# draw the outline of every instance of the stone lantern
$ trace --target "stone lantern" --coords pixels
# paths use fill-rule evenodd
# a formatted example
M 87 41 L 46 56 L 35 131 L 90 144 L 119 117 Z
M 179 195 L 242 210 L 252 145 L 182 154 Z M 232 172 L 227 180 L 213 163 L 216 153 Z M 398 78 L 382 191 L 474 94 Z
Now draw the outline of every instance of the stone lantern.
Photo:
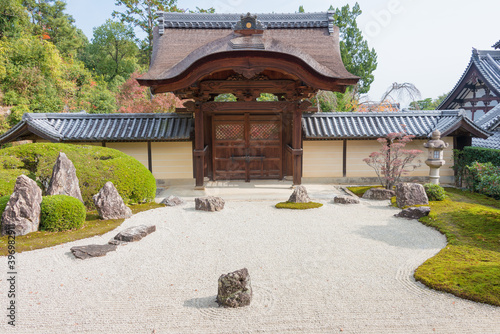
M 430 172 L 429 176 L 431 184 L 439 184 L 439 168 L 445 164 L 445 160 L 443 158 L 443 150 L 450 145 L 440 139 L 441 135 L 440 130 L 434 130 L 431 135 L 431 140 L 423 144 L 428 150 L 428 158 L 425 162 L 430 168 Z

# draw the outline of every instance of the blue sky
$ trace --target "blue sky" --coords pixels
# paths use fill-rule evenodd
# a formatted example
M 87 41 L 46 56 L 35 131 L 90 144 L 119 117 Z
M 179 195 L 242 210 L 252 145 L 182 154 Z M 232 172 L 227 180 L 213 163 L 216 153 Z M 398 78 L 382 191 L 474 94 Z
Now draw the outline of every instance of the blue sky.
M 365 35 L 370 47 L 374 47 L 378 55 L 378 67 L 374 74 L 375 80 L 368 95 L 371 100 L 378 100 L 389 86 L 394 82 L 410 82 L 416 85 L 422 93 L 422 97 L 436 97 L 452 89 L 465 69 L 470 59 L 472 47 L 479 49 L 491 49 L 491 45 L 500 40 L 500 32 L 498 17 L 500 10 L 500 1 L 494 0 L 357 0 L 364 12 L 358 19 L 358 25 Z M 306 1 L 260 0 L 197 0 L 178 0 L 178 7 L 187 9 L 215 7 L 216 12 L 251 13 L 271 12 L 282 13 L 296 12 L 301 4 L 307 12 L 326 11 L 330 6 L 341 7 L 346 4 L 353 5 L 356 1 L 339 0 L 333 1 L 311 0 Z M 91 39 L 93 28 L 103 24 L 115 8 L 115 0 L 67 0 L 67 11 L 75 18 L 77 26 Z

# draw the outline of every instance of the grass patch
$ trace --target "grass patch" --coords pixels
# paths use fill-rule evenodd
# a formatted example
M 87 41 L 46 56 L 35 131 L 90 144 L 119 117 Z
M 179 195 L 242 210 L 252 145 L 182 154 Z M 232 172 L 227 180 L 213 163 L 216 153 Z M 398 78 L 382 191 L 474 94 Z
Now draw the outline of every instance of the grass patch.
M 323 206 L 323 204 L 314 202 L 304 203 L 283 202 L 278 203 L 274 206 L 279 209 L 295 209 L 302 210 L 309 209 L 318 208 Z
M 87 212 L 86 220 L 80 229 L 58 232 L 39 231 L 30 233 L 26 235 L 16 237 L 16 253 L 51 247 L 65 243 L 104 234 L 118 227 L 125 219 L 109 220 L 100 220 L 96 211 Z M 134 214 L 141 212 L 165 206 L 154 203 L 141 204 L 130 206 Z M 8 236 L 4 236 L 0 238 L 0 256 L 7 256 Z
M 448 292 L 460 297 L 476 301 L 500 306 L 500 201 L 482 195 L 451 188 L 446 189 L 448 198 L 443 201 L 430 201 L 431 211 L 430 215 L 419 220 L 424 224 L 434 227 L 447 236 L 448 245 L 434 257 L 428 260 L 415 271 L 415 278 L 428 286 L 437 290 Z
M 359 186 L 357 187 L 347 187 L 349 190 L 359 197 L 362 197 L 366 191 L 372 188 L 384 188 L 381 186 Z

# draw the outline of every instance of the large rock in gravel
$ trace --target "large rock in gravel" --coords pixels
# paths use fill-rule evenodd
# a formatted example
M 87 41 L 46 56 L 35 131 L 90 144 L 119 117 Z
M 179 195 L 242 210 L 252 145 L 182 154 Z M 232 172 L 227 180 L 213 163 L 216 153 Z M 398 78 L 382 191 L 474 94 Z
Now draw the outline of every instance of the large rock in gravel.
M 53 168 L 52 176 L 47 191 L 47 195 L 66 195 L 74 197 L 78 199 L 83 203 L 83 201 L 79 185 L 79 181 L 76 175 L 76 170 L 73 164 L 62 151 L 60 153 Z
M 76 258 L 82 259 L 86 259 L 92 257 L 100 257 L 105 256 L 108 252 L 117 250 L 117 245 L 106 244 L 104 245 L 100 245 L 92 244 L 94 245 L 78 246 L 72 247 L 70 250 Z
M 98 212 L 100 218 L 105 220 L 110 219 L 117 219 L 128 218 L 132 216 L 132 212 L 130 208 L 125 205 L 122 198 L 119 194 L 117 190 L 114 186 L 112 182 L 107 182 L 104 186 L 99 192 L 99 193 L 93 196 L 93 200 Z
M 289 196 L 288 202 L 297 203 L 308 203 L 312 201 L 309 197 L 306 189 L 305 186 L 299 185 L 294 190 L 290 197 Z
M 160 203 L 161 204 L 172 207 L 172 206 L 176 206 L 185 204 L 185 202 L 177 196 L 172 195 L 167 198 L 163 199 Z
M 195 210 L 210 211 L 212 212 L 217 211 L 221 211 L 224 207 L 225 202 L 222 198 L 213 196 L 207 196 L 205 197 L 195 198 Z
M 224 275 L 221 275 L 218 281 L 218 286 L 217 303 L 225 307 L 231 307 L 235 308 L 250 305 L 252 298 L 252 291 L 248 269 L 244 268 Z
M 115 236 L 113 240 L 108 243 L 113 244 L 119 244 L 123 242 L 135 242 L 140 240 L 146 236 L 156 231 L 156 225 L 150 225 L 148 226 L 144 225 L 140 225 L 138 226 L 130 227 L 119 233 Z
M 413 183 L 400 183 L 396 185 L 396 203 L 399 208 L 402 208 L 406 206 L 425 205 L 429 204 L 427 195 L 424 188 L 421 184 Z
M 360 202 L 358 198 L 351 196 L 346 196 L 342 195 L 340 196 L 336 196 L 333 201 L 335 202 L 333 203 L 344 204 L 359 204 Z
M 16 236 L 25 235 L 29 233 L 37 231 L 39 226 L 41 209 L 40 205 L 42 201 L 42 192 L 36 182 L 24 175 L 20 175 L 17 179 L 14 187 L 14 191 L 9 200 L 1 218 L 1 231 L 2 235 L 12 235 L 15 233 Z
M 363 199 L 380 200 L 387 200 L 395 196 L 395 191 L 389 189 L 377 188 L 371 188 L 364 193 L 362 197 Z
M 394 216 L 412 219 L 419 219 L 425 216 L 428 216 L 430 212 L 430 207 L 424 206 L 420 206 L 422 207 L 410 207 L 403 210 L 399 213 L 394 215 Z

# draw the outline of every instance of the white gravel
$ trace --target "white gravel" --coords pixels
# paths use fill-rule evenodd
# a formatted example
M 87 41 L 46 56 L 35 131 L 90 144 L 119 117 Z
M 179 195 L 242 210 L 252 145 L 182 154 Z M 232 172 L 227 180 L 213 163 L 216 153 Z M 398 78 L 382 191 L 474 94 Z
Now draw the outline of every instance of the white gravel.
M 446 246 L 445 238 L 439 233 L 417 222 L 393 217 L 398 210 L 387 206 L 388 202 L 364 201 L 358 205 L 339 205 L 322 198 L 323 208 L 301 211 L 274 209 L 275 201 L 227 201 L 224 211 L 212 213 L 195 211 L 192 200 L 182 207 L 164 208 L 138 214 L 127 220 L 116 230 L 105 235 L 41 250 L 17 254 L 18 268 L 17 327 L 7 326 L 6 316 L 2 316 L 0 332 L 9 333 L 315 333 L 500 333 L 500 308 L 472 302 L 430 290 L 414 281 L 412 274 L 417 266 Z M 220 274 L 247 267 L 251 276 L 254 296 L 250 307 L 236 309 L 219 308 L 216 304 L 217 280 Z M 70 253 L 71 246 L 95 243 L 104 244 L 124 228 L 141 224 L 156 224 L 157 231 L 138 242 L 119 247 L 117 251 L 100 258 L 77 260 Z M 4 256 L 1 260 L 0 305 L 4 315 L 7 304 L 6 260 Z

